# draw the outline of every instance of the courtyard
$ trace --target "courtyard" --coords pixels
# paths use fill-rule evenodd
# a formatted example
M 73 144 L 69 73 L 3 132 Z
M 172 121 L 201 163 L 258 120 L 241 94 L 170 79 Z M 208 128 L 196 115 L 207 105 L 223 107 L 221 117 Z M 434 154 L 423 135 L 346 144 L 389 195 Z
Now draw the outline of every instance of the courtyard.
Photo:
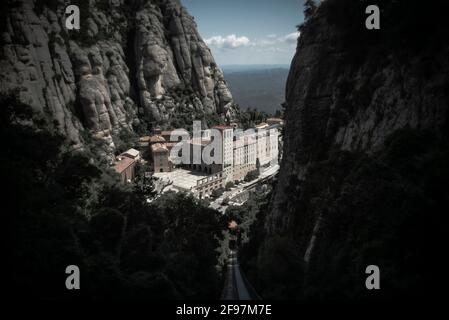
M 208 176 L 204 173 L 193 171 L 188 170 L 180 168 L 170 172 L 156 172 L 153 176 L 163 181 L 168 181 L 172 182 L 170 187 L 181 191 L 189 191 L 197 185 L 197 181 Z

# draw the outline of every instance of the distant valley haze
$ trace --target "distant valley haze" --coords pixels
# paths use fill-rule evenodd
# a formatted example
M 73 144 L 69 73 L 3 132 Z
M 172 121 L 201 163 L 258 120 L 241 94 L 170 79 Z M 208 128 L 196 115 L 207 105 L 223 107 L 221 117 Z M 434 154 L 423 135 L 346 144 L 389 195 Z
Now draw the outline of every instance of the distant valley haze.
M 224 65 L 222 69 L 232 93 L 235 101 L 242 109 L 254 108 L 267 113 L 272 114 L 281 109 L 281 105 L 285 99 L 285 86 L 289 70 L 289 65 Z
M 253 108 L 270 113 L 274 113 L 285 99 L 285 85 L 291 61 L 295 52 L 298 36 L 297 26 L 303 22 L 303 0 L 249 0 L 245 1 L 231 0 L 225 2 L 216 0 L 182 0 L 181 2 L 194 17 L 201 35 L 211 50 L 216 61 L 225 74 L 225 78 L 229 85 L 235 101 L 244 109 Z
M 230 0 L 226 1 L 216 0 L 180 0 L 196 21 L 199 33 L 210 48 L 216 61 L 219 66 L 232 65 L 269 64 L 281 64 L 290 65 L 293 56 L 296 48 L 297 39 L 299 34 L 296 26 L 304 22 L 303 9 L 304 0 Z

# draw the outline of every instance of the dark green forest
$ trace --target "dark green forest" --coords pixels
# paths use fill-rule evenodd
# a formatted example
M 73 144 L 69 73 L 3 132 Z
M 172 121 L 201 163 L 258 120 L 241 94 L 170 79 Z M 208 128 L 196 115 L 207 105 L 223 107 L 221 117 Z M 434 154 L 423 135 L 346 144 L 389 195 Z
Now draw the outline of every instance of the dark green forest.
M 436 295 L 438 287 L 444 283 L 445 266 L 444 245 L 447 240 L 447 214 L 449 210 L 449 145 L 447 140 L 439 138 L 429 132 L 402 128 L 387 139 L 383 149 L 371 155 L 342 151 L 333 153 L 330 158 L 313 166 L 303 181 L 299 181 L 293 176 L 284 189 L 293 200 L 282 210 L 296 213 L 290 225 L 295 226 L 282 234 L 267 236 L 264 222 L 270 209 L 260 210 L 249 232 L 250 241 L 242 247 L 243 267 L 252 284 L 264 298 L 285 299 L 325 299 L 417 297 Z M 382 289 L 375 293 L 369 292 L 364 286 L 366 276 L 364 267 L 371 264 L 382 266 Z M 323 223 L 317 235 L 318 239 L 307 267 L 298 253 L 305 252 L 313 226 L 311 217 L 322 215 Z M 303 186 L 300 193 L 292 192 L 299 185 Z
M 74 151 L 68 140 L 56 132 L 56 123 L 48 123 L 31 112 L 30 108 L 11 95 L 0 99 L 0 137 L 3 150 L 0 167 L 3 184 L 3 218 L 6 223 L 6 255 L 4 262 L 6 269 L 6 289 L 10 297 L 52 299 L 78 298 L 83 299 L 207 299 L 218 298 L 221 288 L 221 270 L 216 268 L 219 242 L 224 223 L 220 219 L 219 213 L 207 207 L 190 196 L 182 194 L 169 194 L 148 204 L 145 199 L 152 194 L 152 184 L 140 177 L 133 184 L 123 185 L 96 153 L 95 144 L 87 145 L 82 151 Z M 65 289 L 66 267 L 73 264 L 80 268 L 81 290 L 69 290 Z

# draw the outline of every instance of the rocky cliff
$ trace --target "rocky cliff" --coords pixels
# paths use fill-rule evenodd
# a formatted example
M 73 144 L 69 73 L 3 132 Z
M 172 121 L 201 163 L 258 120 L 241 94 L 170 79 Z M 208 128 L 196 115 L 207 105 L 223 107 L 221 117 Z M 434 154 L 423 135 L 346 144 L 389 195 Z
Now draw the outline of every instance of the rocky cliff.
M 447 133 L 449 96 L 449 64 L 447 60 L 449 47 L 443 43 L 447 38 L 447 28 L 431 21 L 439 19 L 432 6 L 430 10 L 423 10 L 412 2 L 407 6 L 402 3 L 389 6 L 388 1 L 377 1 L 384 10 L 383 21 L 389 21 L 382 31 L 367 31 L 364 26 L 364 1 L 357 5 L 345 0 L 325 2 L 301 27 L 301 36 L 298 42 L 297 52 L 293 59 L 286 87 L 286 119 L 284 157 L 280 180 L 296 179 L 303 180 L 310 166 L 330 158 L 332 152 L 343 151 L 372 153 L 382 148 L 388 136 L 402 127 L 434 131 L 439 137 Z M 430 23 L 419 25 L 423 30 L 414 34 L 415 28 L 410 25 L 416 18 Z M 276 205 L 287 200 L 281 186 L 276 195 Z M 275 208 L 273 214 L 282 220 L 289 217 Z M 394 21 L 402 21 L 401 29 Z M 285 224 L 276 219 L 281 228 Z
M 263 230 L 254 226 L 253 241 L 243 253 L 251 280 L 262 295 L 269 298 L 354 298 L 414 296 L 436 291 L 440 269 L 432 263 L 444 250 L 441 245 L 447 220 L 444 215 L 449 206 L 445 184 L 449 182 L 447 163 L 449 159 L 448 137 L 449 73 L 449 29 L 444 24 L 442 1 L 434 1 L 425 6 L 416 1 L 375 1 L 381 8 L 381 30 L 369 31 L 365 28 L 365 8 L 373 1 L 327 0 L 309 14 L 300 28 L 301 33 L 287 83 L 283 158 L 278 182 L 273 196 L 271 209 L 258 217 L 265 221 Z M 365 267 L 371 264 L 379 265 L 382 275 L 382 291 L 370 291 L 365 288 Z M 259 247 L 255 257 L 249 256 L 255 247 Z
M 1 93 L 16 92 L 22 100 L 47 117 L 58 121 L 61 131 L 77 144 L 83 143 L 82 133 L 86 130 L 94 136 L 106 140 L 114 147 L 114 136 L 123 128 L 131 130 L 145 121 L 150 123 L 167 124 L 180 112 L 188 112 L 190 117 L 201 117 L 207 114 L 227 114 L 233 105 L 231 94 L 220 70 L 215 63 L 210 51 L 199 35 L 194 20 L 177 0 L 91 1 L 74 1 L 15 0 L 2 3 L 2 25 L 1 29 L 2 43 L 0 86 Z M 70 4 L 78 4 L 80 9 L 80 30 L 67 30 L 65 26 L 65 7 Z

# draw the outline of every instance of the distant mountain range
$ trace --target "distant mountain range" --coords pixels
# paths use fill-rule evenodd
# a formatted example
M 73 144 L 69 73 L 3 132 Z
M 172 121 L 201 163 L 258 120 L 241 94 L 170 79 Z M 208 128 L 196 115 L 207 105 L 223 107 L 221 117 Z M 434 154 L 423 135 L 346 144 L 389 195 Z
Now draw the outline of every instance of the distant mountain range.
M 276 110 L 281 109 L 281 104 L 285 98 L 285 86 L 289 69 L 289 65 L 228 65 L 222 67 L 226 79 L 233 95 L 234 101 L 240 105 L 243 109 L 252 108 L 256 108 L 261 111 L 274 114 Z

